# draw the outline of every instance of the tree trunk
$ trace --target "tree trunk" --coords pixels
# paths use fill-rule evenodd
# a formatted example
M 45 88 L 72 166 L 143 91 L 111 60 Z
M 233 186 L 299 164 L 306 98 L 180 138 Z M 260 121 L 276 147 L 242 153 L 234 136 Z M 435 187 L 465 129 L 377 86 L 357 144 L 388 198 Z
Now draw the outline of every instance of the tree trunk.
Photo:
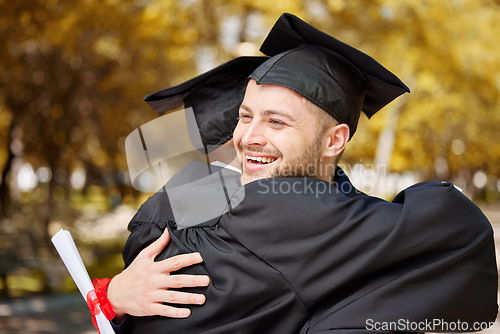
M 395 138 L 399 115 L 403 109 L 405 98 L 401 97 L 394 102 L 392 107 L 386 111 L 386 121 L 383 129 L 379 136 L 375 159 L 375 165 L 377 173 L 375 182 L 373 195 L 378 196 L 384 196 L 386 191 L 385 186 L 387 173 L 390 171 L 390 162 L 394 145 Z
M 8 137 L 7 144 L 7 148 L 8 154 L 6 162 L 3 168 L 1 176 L 0 193 L 0 217 L 7 215 L 7 207 L 10 203 L 10 192 L 8 180 L 13 161 L 15 156 L 12 150 L 13 131 L 14 127 L 13 121 L 9 127 L 7 137 Z

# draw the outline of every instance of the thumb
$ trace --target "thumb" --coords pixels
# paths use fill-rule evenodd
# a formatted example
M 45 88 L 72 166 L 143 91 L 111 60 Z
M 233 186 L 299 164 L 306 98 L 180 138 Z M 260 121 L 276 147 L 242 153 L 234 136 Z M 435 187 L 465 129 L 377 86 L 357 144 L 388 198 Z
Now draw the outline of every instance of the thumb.
M 156 240 L 148 246 L 141 251 L 146 257 L 153 259 L 168 245 L 171 239 L 167 229 L 165 227 L 165 229 L 162 235 Z

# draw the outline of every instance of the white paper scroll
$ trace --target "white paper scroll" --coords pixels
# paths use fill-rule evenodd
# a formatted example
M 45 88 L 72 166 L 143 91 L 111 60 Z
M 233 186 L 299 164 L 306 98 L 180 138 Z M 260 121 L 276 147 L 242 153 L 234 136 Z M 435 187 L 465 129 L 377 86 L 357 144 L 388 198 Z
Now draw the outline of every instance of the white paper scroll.
M 54 235 L 51 240 L 59 254 L 80 292 L 86 303 L 88 292 L 94 289 L 87 271 L 71 235 L 69 231 L 63 230 L 62 229 Z M 97 324 L 101 334 L 115 334 L 111 326 L 111 325 L 102 312 L 96 315 Z

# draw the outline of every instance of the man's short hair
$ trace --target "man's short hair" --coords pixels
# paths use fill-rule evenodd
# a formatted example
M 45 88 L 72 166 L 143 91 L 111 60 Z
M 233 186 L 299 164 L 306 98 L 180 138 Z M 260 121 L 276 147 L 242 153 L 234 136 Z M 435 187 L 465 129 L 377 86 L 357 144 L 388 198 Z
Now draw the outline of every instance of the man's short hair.
M 298 93 L 294 91 L 293 92 L 299 96 L 304 107 L 308 109 L 315 116 L 317 123 L 317 127 L 318 131 L 316 134 L 317 137 L 322 137 L 327 130 L 333 126 L 339 124 L 338 120 L 337 120 L 332 116 L 324 110 L 307 99 Z M 338 164 L 339 161 L 344 151 L 343 151 L 335 158 L 335 164 Z

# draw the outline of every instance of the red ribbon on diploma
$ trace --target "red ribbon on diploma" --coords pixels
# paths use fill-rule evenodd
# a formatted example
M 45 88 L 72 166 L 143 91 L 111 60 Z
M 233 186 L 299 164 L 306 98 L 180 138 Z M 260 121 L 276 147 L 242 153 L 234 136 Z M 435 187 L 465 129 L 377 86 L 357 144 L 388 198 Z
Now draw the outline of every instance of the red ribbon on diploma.
M 90 290 L 87 295 L 87 304 L 92 315 L 92 321 L 93 325 L 97 328 L 100 334 L 95 315 L 96 316 L 101 310 L 107 320 L 113 319 L 116 315 L 112 308 L 111 304 L 107 296 L 107 289 L 110 282 L 112 278 L 97 279 L 96 277 L 93 281 L 94 290 Z M 99 308 L 96 306 L 99 305 Z

